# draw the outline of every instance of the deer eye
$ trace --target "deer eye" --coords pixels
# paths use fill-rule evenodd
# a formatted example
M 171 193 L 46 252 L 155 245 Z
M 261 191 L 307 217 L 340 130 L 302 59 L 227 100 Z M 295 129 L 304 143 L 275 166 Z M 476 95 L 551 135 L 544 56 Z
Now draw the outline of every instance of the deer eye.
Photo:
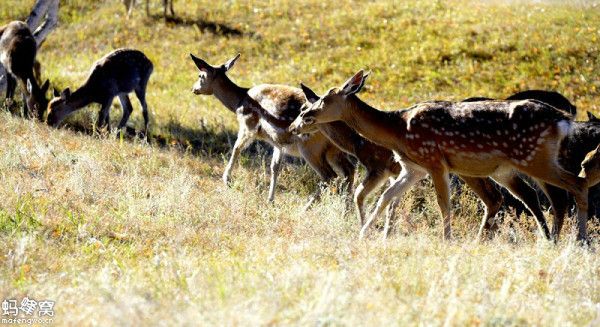
M 309 125 L 310 125 L 314 124 L 315 120 L 315 118 L 313 117 L 305 117 L 303 121 L 304 121 L 304 124 Z

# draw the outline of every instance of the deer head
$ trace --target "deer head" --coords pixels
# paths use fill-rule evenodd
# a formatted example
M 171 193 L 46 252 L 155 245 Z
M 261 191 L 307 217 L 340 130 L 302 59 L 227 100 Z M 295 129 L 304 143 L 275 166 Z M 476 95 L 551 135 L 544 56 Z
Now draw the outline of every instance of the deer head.
M 300 85 L 309 104 L 301 112 L 294 122 L 290 126 L 290 131 L 296 134 L 309 132 L 314 129 L 314 125 L 324 123 L 335 121 L 340 119 L 344 113 L 344 108 L 348 105 L 347 98 L 353 96 L 362 89 L 369 74 L 361 70 L 344 83 L 341 87 L 330 89 L 323 97 L 319 97 L 315 92 L 303 84 Z
M 30 113 L 36 113 L 38 118 L 42 120 L 45 111 L 48 105 L 48 100 L 46 97 L 46 93 L 49 87 L 49 80 L 46 80 L 42 87 L 38 88 L 34 86 L 35 81 L 33 82 L 29 79 L 27 79 L 26 96 L 26 104 L 30 111 Z
M 580 172 L 579 177 L 584 178 L 588 181 L 588 187 L 591 187 L 599 183 L 600 183 L 600 143 L 595 149 L 587 154 L 581 165 L 582 168 Z
M 48 106 L 48 110 L 47 123 L 52 126 L 55 127 L 61 123 L 68 114 L 75 110 L 69 101 L 71 97 L 71 91 L 67 88 L 61 92 L 54 88 L 54 98 L 49 102 Z
M 225 63 L 219 66 L 212 66 L 202 59 L 190 54 L 191 57 L 196 66 L 200 71 L 198 80 L 196 82 L 193 86 L 192 91 L 195 94 L 213 95 L 213 83 L 220 75 L 224 75 L 227 71 L 231 69 L 240 56 L 240 54 L 238 54 L 234 57 Z

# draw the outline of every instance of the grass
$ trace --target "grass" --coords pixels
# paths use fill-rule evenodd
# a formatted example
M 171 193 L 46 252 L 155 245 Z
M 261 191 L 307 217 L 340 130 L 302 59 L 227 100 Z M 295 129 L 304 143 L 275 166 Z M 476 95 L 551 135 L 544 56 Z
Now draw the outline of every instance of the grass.
M 189 91 L 198 73 L 187 55 L 190 51 L 216 65 L 241 51 L 242 57 L 229 75 L 243 86 L 269 82 L 297 85 L 301 80 L 321 92 L 342 82 L 361 67 L 374 71 L 361 97 L 381 108 L 400 108 L 424 99 L 459 99 L 475 95 L 501 97 L 528 88 L 555 89 L 572 99 L 584 117 L 584 109 L 599 113 L 600 90 L 598 47 L 600 10 L 593 2 L 525 1 L 426 1 L 326 2 L 311 0 L 268 2 L 175 1 L 180 23 L 164 23 L 159 17 L 147 18 L 140 6 L 127 21 L 121 2 L 71 0 L 61 4 L 61 24 L 38 53 L 44 73 L 59 88 L 80 86 L 94 61 L 115 47 L 134 47 L 145 51 L 156 65 L 147 94 L 153 116 L 152 132 L 163 147 L 52 128 L 0 112 L 0 200 L 0 299 L 29 297 L 56 301 L 55 323 L 62 325 L 388 325 L 583 326 L 600 324 L 600 259 L 596 253 L 574 245 L 569 221 L 564 238 L 556 247 L 538 239 L 532 219 L 519 219 L 511 230 L 506 222 L 496 239 L 473 244 L 481 212 L 477 201 L 467 192 L 453 196 L 455 241 L 442 242 L 440 221 L 430 185 L 424 182 L 403 199 L 396 233 L 384 243 L 375 231 L 368 240 L 357 242 L 358 226 L 353 215 L 343 215 L 344 202 L 338 195 L 326 193 L 324 199 L 306 213 L 301 210 L 316 182 L 313 172 L 301 164 L 285 165 L 274 204 L 266 203 L 268 148 L 258 144 L 234 171 L 232 187 L 224 187 L 220 179 L 236 129 L 236 120 L 215 98 L 195 96 Z M 5 0 L 0 6 L 0 22 L 26 16 L 34 1 Z M 70 117 L 69 125 L 88 127 L 97 116 L 97 106 Z M 130 125 L 141 128 L 141 113 L 137 106 Z M 153 1 L 153 12 L 160 13 L 159 1 Z M 112 119 L 121 118 L 117 104 Z

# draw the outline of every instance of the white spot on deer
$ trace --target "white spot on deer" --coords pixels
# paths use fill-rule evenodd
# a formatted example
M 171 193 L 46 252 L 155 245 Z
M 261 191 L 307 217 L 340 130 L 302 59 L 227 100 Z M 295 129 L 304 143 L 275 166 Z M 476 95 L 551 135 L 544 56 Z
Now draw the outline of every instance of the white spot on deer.
M 518 126 L 516 123 L 513 123 L 513 129 L 517 130 Z
M 482 149 L 483 149 L 483 145 L 481 144 L 477 144 L 477 148 Z
M 544 143 L 544 139 L 545 138 L 541 137 L 539 139 L 538 137 L 537 144 L 540 145 L 543 143 Z
M 495 141 L 493 141 L 492 144 L 494 147 L 499 145 L 498 144 L 496 141 Z
M 506 142 L 504 142 L 502 143 L 503 147 L 506 147 L 504 148 L 508 147 L 508 144 Z

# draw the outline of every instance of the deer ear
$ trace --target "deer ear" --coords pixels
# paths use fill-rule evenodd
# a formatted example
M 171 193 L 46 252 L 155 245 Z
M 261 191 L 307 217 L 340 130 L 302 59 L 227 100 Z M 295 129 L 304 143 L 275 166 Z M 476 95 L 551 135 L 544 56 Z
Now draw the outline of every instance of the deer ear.
M 319 100 L 319 96 L 312 90 L 308 87 L 302 83 L 300 85 L 303 92 L 307 101 L 310 103 L 314 103 Z
M 592 113 L 588 111 L 587 112 L 588 120 L 594 122 L 600 122 L 600 119 L 597 117 Z
M 47 79 L 42 86 L 40 90 L 41 90 L 41 93 L 45 95 L 49 88 L 50 84 L 49 85 L 49 80 Z
M 71 93 L 69 88 L 67 88 L 61 92 L 60 96 L 62 100 L 66 100 L 70 97 Z
M 27 79 L 27 86 L 26 84 L 27 92 L 30 94 L 32 94 L 33 90 L 33 87 L 30 79 Z
M 234 65 L 237 60 L 238 60 L 241 55 L 239 52 L 235 57 L 231 59 L 221 66 L 224 68 L 225 72 L 226 71 L 230 70 Z
M 343 86 L 341 88 L 342 93 L 345 95 L 349 95 L 358 93 L 363 87 L 367 77 L 369 76 L 370 72 L 369 72 L 365 74 L 363 70 L 358 71 L 355 75 L 345 82 Z
M 212 69 L 213 67 L 205 61 L 197 57 L 190 53 L 190 55 L 197 68 L 202 71 L 204 71 L 206 72 Z
M 53 96 L 56 97 L 60 97 L 61 93 L 61 91 L 59 89 L 55 88 L 53 88 Z

